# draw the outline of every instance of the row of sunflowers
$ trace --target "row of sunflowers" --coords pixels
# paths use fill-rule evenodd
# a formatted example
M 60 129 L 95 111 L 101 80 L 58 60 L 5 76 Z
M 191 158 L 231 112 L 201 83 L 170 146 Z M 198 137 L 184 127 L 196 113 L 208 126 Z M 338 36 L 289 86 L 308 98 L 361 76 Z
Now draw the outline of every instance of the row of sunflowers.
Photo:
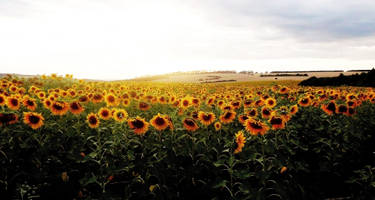
M 64 77 L 53 75 L 27 79 L 22 79 L 15 77 L 6 77 L 1 79 L 0 92 L 0 127 L 5 131 L 11 132 L 18 129 L 39 134 L 52 130 L 48 126 L 53 126 L 57 123 L 79 123 L 78 131 L 83 131 L 97 133 L 110 129 L 114 132 L 141 138 L 143 140 L 151 135 L 156 134 L 163 138 L 165 134 L 190 135 L 197 138 L 200 133 L 209 139 L 214 134 L 218 137 L 225 134 L 225 140 L 235 145 L 231 149 L 231 155 L 240 154 L 255 137 L 264 138 L 279 134 L 298 118 L 297 114 L 303 110 L 320 110 L 323 114 L 324 118 L 346 120 L 356 117 L 358 108 L 363 104 L 370 105 L 375 104 L 375 89 L 371 88 L 340 87 L 336 88 L 323 88 L 301 87 L 291 84 L 285 86 L 274 83 L 266 85 L 250 85 L 246 83 L 214 84 L 175 84 L 122 81 L 118 82 L 86 81 L 73 79 L 70 74 Z M 288 168 L 280 164 L 278 173 L 283 174 Z M 152 184 L 148 192 L 153 192 L 156 184 Z M 106 181 L 110 182 L 113 178 L 112 174 Z M 82 151 L 83 155 L 91 153 Z M 68 127 L 74 124 L 63 124 Z M 162 139 L 157 142 L 163 143 Z

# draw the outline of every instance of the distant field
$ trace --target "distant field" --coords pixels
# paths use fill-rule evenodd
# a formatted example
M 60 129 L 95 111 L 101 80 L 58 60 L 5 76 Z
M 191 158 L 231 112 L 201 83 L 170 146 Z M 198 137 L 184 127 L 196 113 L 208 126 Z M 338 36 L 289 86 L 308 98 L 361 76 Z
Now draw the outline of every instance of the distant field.
M 256 81 L 260 81 L 283 80 L 298 80 L 298 81 L 307 79 L 313 76 L 320 77 L 332 77 L 337 76 L 341 73 L 345 75 L 351 75 L 359 72 L 357 72 L 304 72 L 300 74 L 307 74 L 307 76 L 281 76 L 273 77 L 271 76 L 261 77 L 262 74 L 249 74 L 231 73 L 204 73 L 200 74 L 194 73 L 186 73 L 166 75 L 151 76 L 151 77 L 133 79 L 136 80 L 148 81 L 161 82 L 178 82 L 185 83 L 189 82 L 198 83 L 204 83 L 227 82 L 233 82 Z M 264 75 L 273 75 L 271 74 L 263 74 Z M 288 72 L 283 74 L 289 74 Z M 290 74 L 295 74 L 294 72 Z

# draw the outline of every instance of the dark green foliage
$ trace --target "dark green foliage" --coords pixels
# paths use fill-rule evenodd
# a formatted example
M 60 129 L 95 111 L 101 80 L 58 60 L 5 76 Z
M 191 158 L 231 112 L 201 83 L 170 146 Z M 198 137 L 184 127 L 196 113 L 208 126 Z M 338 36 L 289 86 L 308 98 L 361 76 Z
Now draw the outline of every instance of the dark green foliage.
M 348 86 L 358 86 L 371 87 L 375 87 L 375 69 L 373 69 L 368 72 L 363 72 L 360 74 L 357 73 L 353 75 L 347 76 L 343 76 L 345 75 L 341 74 L 337 77 L 329 77 L 323 78 L 312 77 L 299 83 L 300 86 L 341 86 L 345 85 Z

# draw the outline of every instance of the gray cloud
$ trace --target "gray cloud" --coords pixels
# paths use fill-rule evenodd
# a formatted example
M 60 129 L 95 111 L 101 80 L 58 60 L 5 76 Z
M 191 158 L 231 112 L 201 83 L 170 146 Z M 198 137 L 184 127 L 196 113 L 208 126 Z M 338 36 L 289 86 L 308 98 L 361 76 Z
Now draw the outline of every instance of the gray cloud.
M 256 0 L 251 1 L 241 0 L 230 1 L 222 0 L 220 1 L 212 1 L 210 7 L 218 7 L 218 13 L 221 17 L 220 21 L 230 26 L 248 26 L 256 24 L 258 27 L 269 26 L 285 31 L 287 34 L 291 34 L 300 38 L 312 40 L 330 40 L 361 37 L 372 36 L 375 34 L 375 1 L 371 0 L 327 0 L 307 1 L 285 0 L 270 1 Z

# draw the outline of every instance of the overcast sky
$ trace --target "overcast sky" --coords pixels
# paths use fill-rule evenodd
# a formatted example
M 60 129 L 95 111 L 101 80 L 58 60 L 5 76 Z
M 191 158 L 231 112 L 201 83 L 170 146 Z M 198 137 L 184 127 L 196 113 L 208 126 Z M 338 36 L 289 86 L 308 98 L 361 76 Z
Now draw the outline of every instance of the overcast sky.
M 375 0 L 316 0 L 312 1 L 290 0 L 117 0 L 0 0 L 0 73 L 45 74 L 56 73 L 61 74 L 72 73 L 78 78 L 121 79 L 144 75 L 179 71 L 202 70 L 246 70 L 261 71 L 284 70 L 353 69 L 368 69 L 375 66 Z

